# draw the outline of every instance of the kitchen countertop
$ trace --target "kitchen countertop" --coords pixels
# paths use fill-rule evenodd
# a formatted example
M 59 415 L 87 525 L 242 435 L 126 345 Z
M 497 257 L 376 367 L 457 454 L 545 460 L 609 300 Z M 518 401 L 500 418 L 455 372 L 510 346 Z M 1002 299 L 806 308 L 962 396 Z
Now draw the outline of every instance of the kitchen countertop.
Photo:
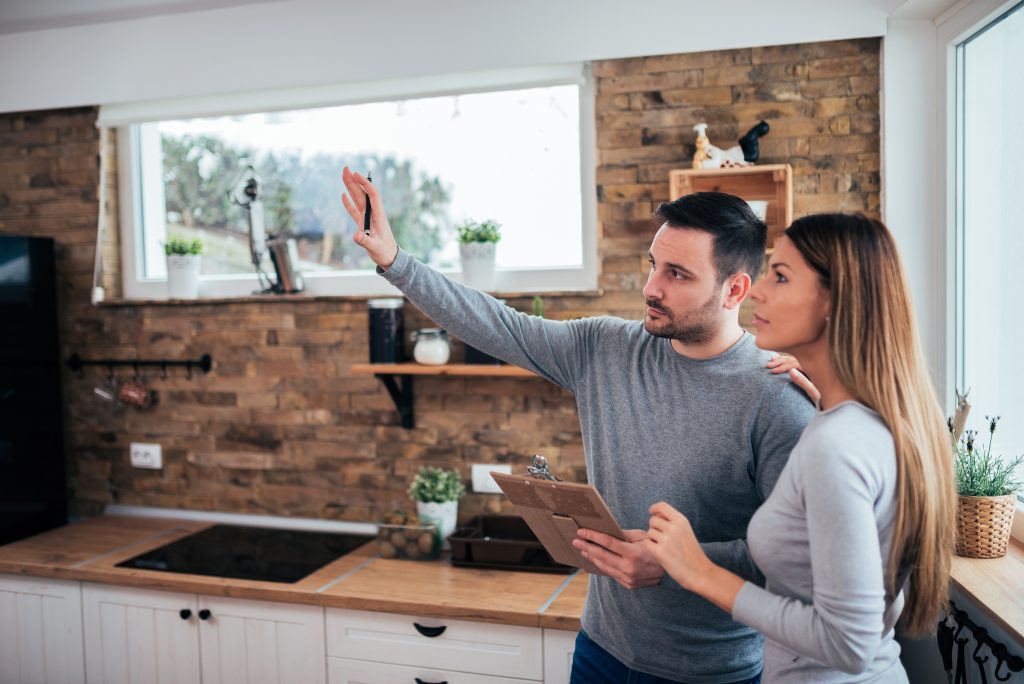
M 447 617 L 502 624 L 577 630 L 586 590 L 586 574 L 560 574 L 457 568 L 444 561 L 407 561 L 379 558 L 372 541 L 291 584 L 115 567 L 118 563 L 211 526 L 211 522 L 111 515 L 102 515 L 0 547 L 0 573 L 94 582 L 161 590 L 352 609 L 393 612 L 432 617 Z
M 224 578 L 115 567 L 118 563 L 211 526 L 212 522 L 117 515 L 103 515 L 0 547 L 0 573 L 94 582 L 200 594 L 473 620 L 494 623 L 578 631 L 589 577 L 581 572 L 569 575 L 457 568 L 444 561 L 419 562 L 378 558 L 372 542 L 334 561 L 293 584 Z M 1018 641 L 1024 644 L 1024 597 L 1019 590 L 1024 573 L 1024 545 L 1014 540 L 1006 557 L 999 559 L 953 559 L 952 583 Z

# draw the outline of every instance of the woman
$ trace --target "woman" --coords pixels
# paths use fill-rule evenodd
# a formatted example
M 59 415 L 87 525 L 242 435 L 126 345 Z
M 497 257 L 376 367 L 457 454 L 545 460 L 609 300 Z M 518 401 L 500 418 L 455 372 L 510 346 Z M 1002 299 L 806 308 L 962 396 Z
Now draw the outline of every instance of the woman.
M 686 517 L 664 502 L 652 506 L 647 545 L 673 579 L 766 635 L 764 682 L 906 682 L 892 628 L 901 614 L 907 633 L 923 633 L 931 627 L 946 599 L 955 530 L 955 497 L 948 434 L 929 379 L 916 334 L 908 287 L 892 236 L 882 223 L 859 215 L 812 215 L 794 222 L 776 244 L 767 276 L 751 290 L 758 346 L 795 355 L 820 392 L 818 410 L 794 450 L 773 491 L 749 523 L 747 539 L 752 557 L 767 579 L 763 589 L 713 564 L 703 553 Z

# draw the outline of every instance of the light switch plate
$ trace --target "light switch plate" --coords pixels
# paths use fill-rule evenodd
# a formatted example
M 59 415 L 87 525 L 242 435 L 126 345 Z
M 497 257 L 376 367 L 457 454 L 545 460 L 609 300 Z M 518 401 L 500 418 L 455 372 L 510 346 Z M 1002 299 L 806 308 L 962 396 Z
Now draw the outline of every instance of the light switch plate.
M 162 449 L 160 444 L 150 443 L 130 443 L 130 457 L 131 465 L 139 468 L 158 469 L 162 469 Z
M 511 465 L 505 464 L 472 464 L 472 483 L 473 491 L 477 493 L 501 493 L 501 490 L 489 473 L 493 471 L 511 474 L 512 470 Z

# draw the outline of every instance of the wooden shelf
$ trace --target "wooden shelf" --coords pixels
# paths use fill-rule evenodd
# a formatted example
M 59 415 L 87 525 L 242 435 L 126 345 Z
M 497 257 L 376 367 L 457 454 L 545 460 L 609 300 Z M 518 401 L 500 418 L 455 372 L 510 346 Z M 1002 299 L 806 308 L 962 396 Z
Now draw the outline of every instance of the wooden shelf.
M 432 376 L 487 377 L 539 377 L 537 374 L 514 365 L 454 364 L 447 364 L 439 366 L 433 366 L 416 363 L 402 363 L 392 364 L 368 363 L 352 365 L 350 369 L 353 374 L 366 375 L 407 375 Z
M 671 200 L 694 192 L 717 191 L 735 195 L 749 201 L 759 200 L 768 201 L 765 219 L 769 229 L 767 246 L 771 246 L 793 220 L 792 170 L 789 164 L 771 164 L 719 169 L 676 169 L 669 172 Z
M 414 376 L 453 377 L 497 377 L 520 378 L 540 378 L 537 374 L 513 365 L 446 364 L 439 366 L 432 366 L 415 363 L 400 363 L 394 364 L 369 363 L 365 364 L 355 364 L 349 368 L 353 374 L 366 375 L 373 375 L 382 381 L 392 399 L 399 414 L 402 427 L 409 429 L 415 427 L 413 381 Z

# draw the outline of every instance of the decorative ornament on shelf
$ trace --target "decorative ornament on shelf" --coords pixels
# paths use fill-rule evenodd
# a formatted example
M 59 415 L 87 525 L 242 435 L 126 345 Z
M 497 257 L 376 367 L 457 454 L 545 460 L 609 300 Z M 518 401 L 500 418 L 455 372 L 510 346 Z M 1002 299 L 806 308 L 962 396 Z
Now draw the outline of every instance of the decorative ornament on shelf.
M 978 558 L 999 558 L 1007 553 L 1016 503 L 1016 492 L 1021 490 L 1023 484 L 1015 479 L 1015 474 L 1024 461 L 1024 455 L 1008 460 L 992 454 L 992 444 L 1000 416 L 987 416 L 989 439 L 979 441 L 977 430 L 964 430 L 970 408 L 965 392 L 962 396 L 957 389 L 957 410 L 947 423 L 951 438 L 958 498 L 956 554 L 963 556 Z
M 744 136 L 739 139 L 738 144 L 726 149 L 720 148 L 712 144 L 707 136 L 706 131 L 708 124 L 700 123 L 695 125 L 693 129 L 697 132 L 696 143 L 696 150 L 692 165 L 694 169 L 711 169 L 750 166 L 759 159 L 759 138 L 767 134 L 770 129 L 769 124 L 762 120 L 748 131 Z

